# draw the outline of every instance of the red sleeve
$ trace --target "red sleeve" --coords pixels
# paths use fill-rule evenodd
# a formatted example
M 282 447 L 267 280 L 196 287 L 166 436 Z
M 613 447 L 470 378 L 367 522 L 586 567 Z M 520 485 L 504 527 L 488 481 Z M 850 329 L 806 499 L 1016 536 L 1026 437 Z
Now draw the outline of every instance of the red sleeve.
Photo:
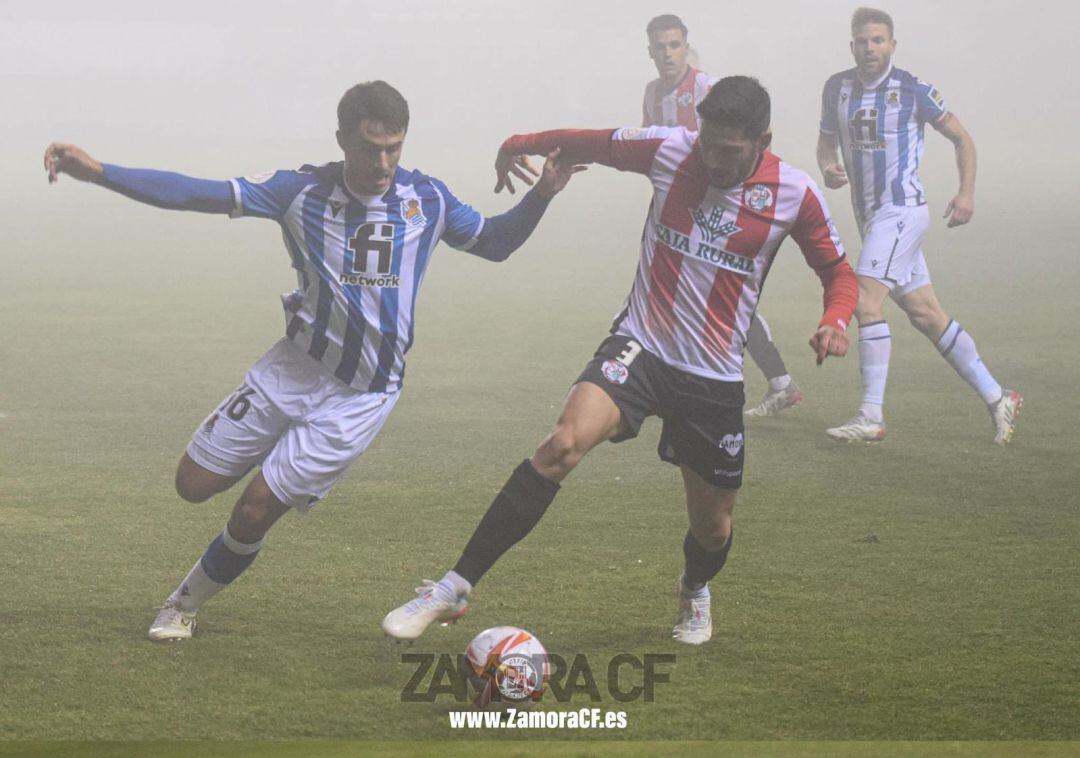
M 545 155 L 560 147 L 565 157 L 577 163 L 597 163 L 625 171 L 648 174 L 657 150 L 663 141 L 663 137 L 643 138 L 648 130 L 635 128 L 622 130 L 576 130 L 566 129 L 511 136 L 503 144 L 501 149 L 513 155 Z
M 850 323 L 858 300 L 858 285 L 854 273 L 846 260 L 842 246 L 819 190 L 812 184 L 807 187 L 796 221 L 791 230 L 791 236 L 799 246 L 808 264 L 814 269 L 822 283 L 824 290 L 823 300 L 824 314 L 818 326 L 829 325 L 845 331 Z

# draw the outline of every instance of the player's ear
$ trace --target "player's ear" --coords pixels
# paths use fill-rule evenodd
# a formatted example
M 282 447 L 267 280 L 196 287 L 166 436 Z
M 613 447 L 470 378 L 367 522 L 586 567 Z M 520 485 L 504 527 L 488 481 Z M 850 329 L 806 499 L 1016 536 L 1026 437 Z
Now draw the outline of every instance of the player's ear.
M 335 133 L 337 143 L 342 150 L 345 151 L 344 137 L 342 132 L 339 128 Z
M 772 136 L 771 130 L 767 130 L 758 137 L 758 147 L 760 152 L 767 150 L 771 144 Z

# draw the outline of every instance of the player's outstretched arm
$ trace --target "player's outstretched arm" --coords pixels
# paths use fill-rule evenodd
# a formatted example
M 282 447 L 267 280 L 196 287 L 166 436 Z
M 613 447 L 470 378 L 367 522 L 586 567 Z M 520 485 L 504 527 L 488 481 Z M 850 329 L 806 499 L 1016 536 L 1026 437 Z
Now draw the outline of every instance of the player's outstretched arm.
M 532 178 L 541 176 L 528 159 L 529 155 L 549 155 L 560 149 L 560 161 L 575 165 L 590 163 L 603 163 L 607 165 L 615 165 L 612 160 L 611 147 L 613 129 L 597 130 L 582 130 L 562 129 L 530 134 L 516 135 L 507 139 L 500 148 L 495 163 L 497 181 L 494 192 L 499 192 L 505 187 L 512 195 L 515 191 L 512 177 L 516 177 L 528 185 L 535 183 Z
M 839 188 L 848 183 L 846 170 L 838 158 L 838 142 L 836 136 L 823 133 L 819 133 L 817 148 L 817 159 L 819 167 L 822 173 L 825 186 L 831 189 Z
M 548 155 L 536 186 L 513 208 L 501 215 L 487 218 L 475 246 L 468 252 L 493 261 L 504 261 L 525 242 L 535 229 L 552 198 L 564 189 L 574 174 L 584 170 L 588 167 L 576 164 L 561 157 L 561 150 L 557 149 Z
M 976 166 L 976 150 L 973 139 L 955 115 L 951 112 L 932 124 L 935 129 L 951 141 L 955 148 L 960 186 L 957 194 L 949 201 L 943 217 L 949 219 L 947 224 L 950 228 L 968 223 L 974 215 L 974 201 Z
M 55 182 L 62 172 L 78 180 L 96 183 L 141 202 L 166 209 L 187 210 L 211 213 L 230 213 L 234 207 L 234 198 L 230 182 L 198 179 L 175 173 L 146 169 L 132 169 L 99 162 L 77 146 L 61 143 L 53 143 L 46 150 L 44 160 L 50 183 Z

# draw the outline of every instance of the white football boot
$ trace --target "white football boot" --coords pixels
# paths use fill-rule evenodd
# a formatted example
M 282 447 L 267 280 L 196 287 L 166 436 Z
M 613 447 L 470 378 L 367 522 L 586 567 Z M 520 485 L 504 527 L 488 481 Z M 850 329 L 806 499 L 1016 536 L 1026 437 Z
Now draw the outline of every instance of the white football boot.
M 995 433 L 994 442 L 1000 446 L 1004 446 L 1008 444 L 1014 432 L 1015 423 L 1019 415 L 1023 402 L 1023 398 L 1018 392 L 1004 389 L 1002 399 L 989 406 L 990 414 L 995 427 Z
M 803 399 L 803 394 L 797 385 L 792 380 L 785 389 L 777 390 L 768 389 L 762 400 L 757 406 L 745 411 L 745 416 L 758 417 L 770 417 L 779 415 L 780 413 L 801 403 Z
M 401 640 L 415 640 L 425 631 L 430 624 L 437 622 L 444 626 L 454 623 L 466 613 L 468 604 L 464 596 L 452 600 L 444 597 L 445 591 L 441 592 L 438 583 L 425 579 L 416 590 L 418 597 L 388 613 L 380 624 L 386 634 Z
M 703 596 L 697 597 L 689 594 L 684 585 L 682 575 L 677 582 L 676 592 L 679 604 L 678 609 L 678 614 L 673 631 L 673 639 L 688 644 L 698 645 L 708 641 L 712 635 L 711 598 L 707 585 L 704 589 Z
M 195 613 L 182 610 L 177 604 L 167 602 L 159 611 L 148 631 L 149 639 L 157 641 L 172 641 L 191 638 L 196 628 Z
M 860 412 L 846 423 L 837 427 L 827 429 L 826 434 L 835 439 L 845 441 L 860 441 L 871 443 L 882 441 L 886 435 L 886 428 L 883 422 L 873 422 Z

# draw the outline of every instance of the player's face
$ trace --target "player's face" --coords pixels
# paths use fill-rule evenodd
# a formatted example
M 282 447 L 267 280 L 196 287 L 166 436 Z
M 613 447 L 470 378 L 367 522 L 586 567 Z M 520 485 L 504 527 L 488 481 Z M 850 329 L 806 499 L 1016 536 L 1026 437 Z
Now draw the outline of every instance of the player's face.
M 740 128 L 716 125 L 703 118 L 699 135 L 699 148 L 712 185 L 721 188 L 731 187 L 741 183 L 752 173 L 761 157 L 771 141 L 771 132 L 767 131 L 756 139 L 748 138 Z
M 885 72 L 889 65 L 897 43 L 890 33 L 887 25 L 879 23 L 868 23 L 855 30 L 851 44 L 851 50 L 860 73 L 866 78 L 875 79 Z
M 382 194 L 390 187 L 401 155 L 405 135 L 405 131 L 389 132 L 380 122 L 363 119 L 351 133 L 336 132 L 338 143 L 345 154 L 346 174 L 349 185 L 356 192 L 367 195 Z
M 676 80 L 684 73 L 687 64 L 688 46 L 685 38 L 680 30 L 672 29 L 653 33 L 650 37 L 649 53 L 661 78 L 669 80 Z

